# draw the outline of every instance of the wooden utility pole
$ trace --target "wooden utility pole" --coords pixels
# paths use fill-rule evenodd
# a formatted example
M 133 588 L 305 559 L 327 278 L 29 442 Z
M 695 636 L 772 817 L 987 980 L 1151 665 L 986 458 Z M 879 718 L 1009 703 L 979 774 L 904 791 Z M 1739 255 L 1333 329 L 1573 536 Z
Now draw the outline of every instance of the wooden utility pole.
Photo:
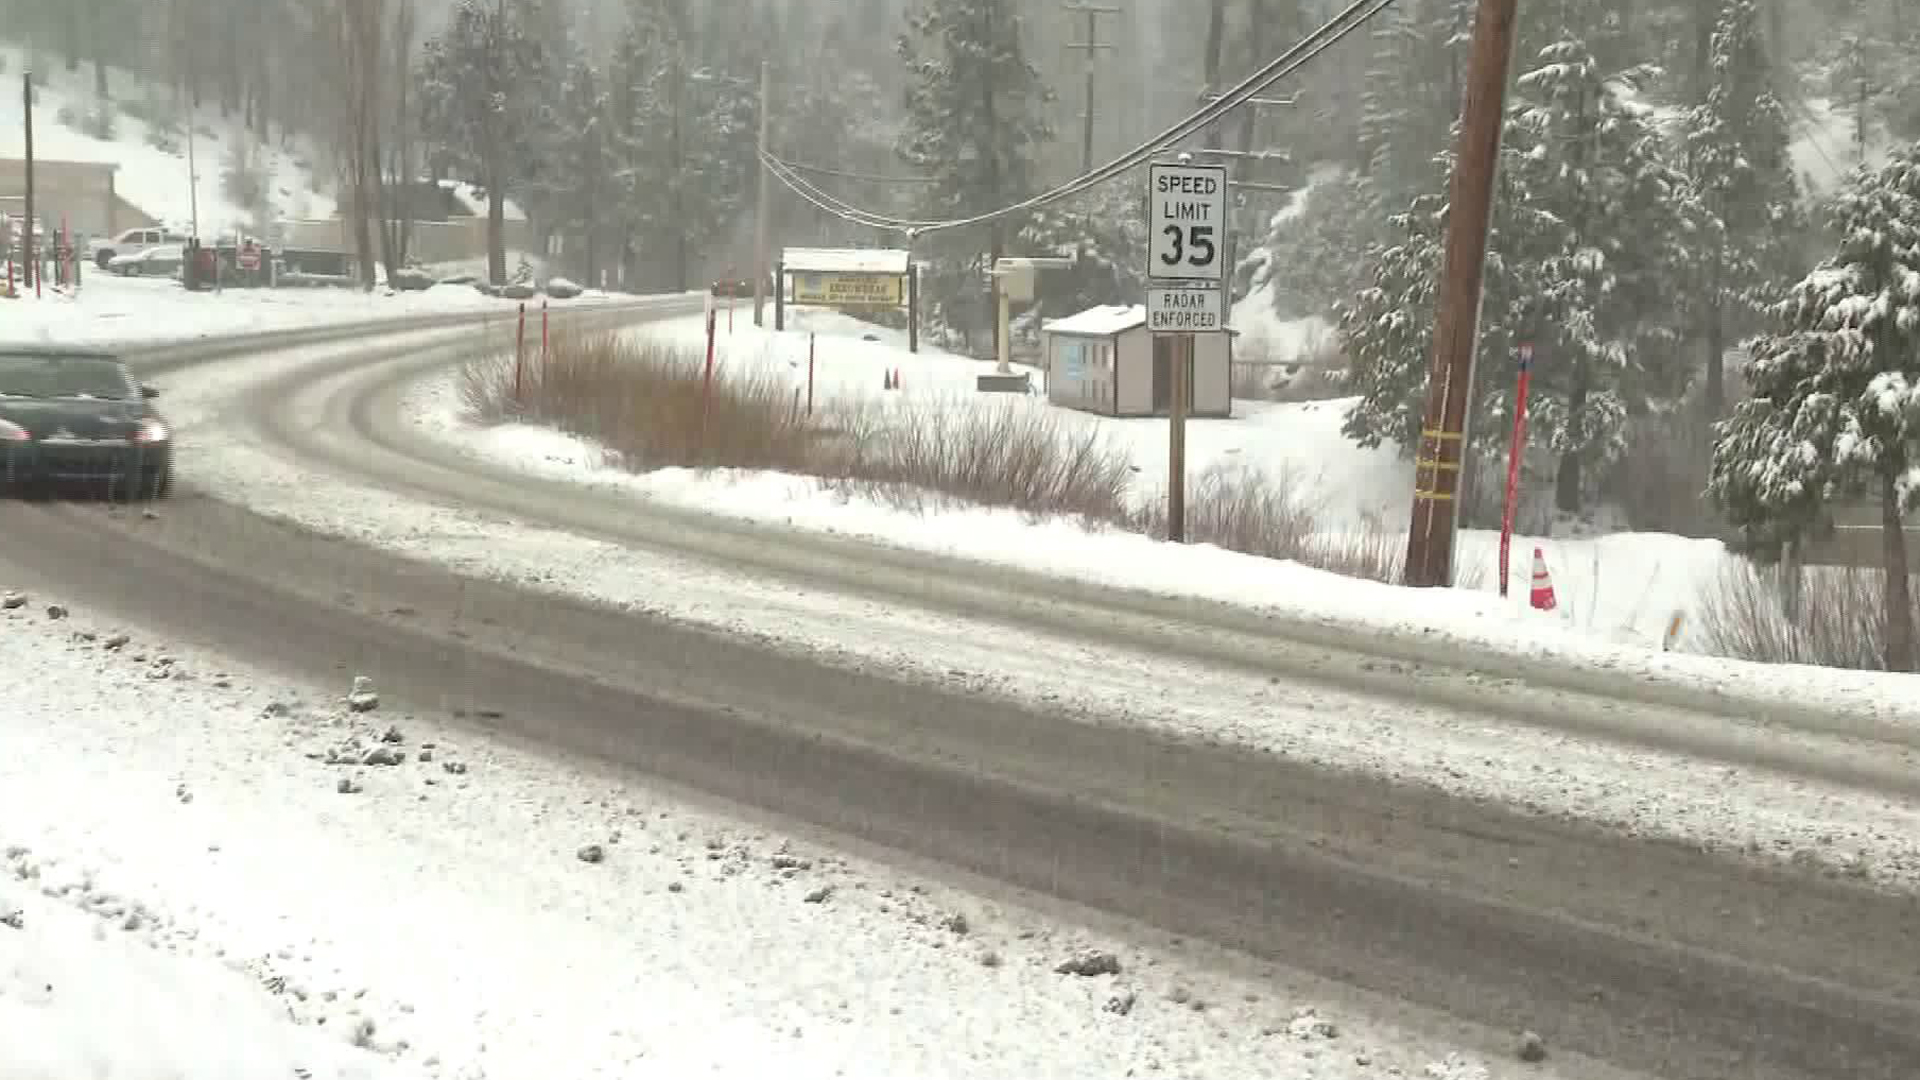
M 1413 508 L 1406 565 L 1406 584 L 1417 587 L 1443 587 L 1451 584 L 1460 484 L 1468 434 L 1481 296 L 1502 133 L 1507 80 L 1514 45 L 1517 0 L 1479 0 L 1451 184 L 1446 251 L 1441 272 L 1426 406 L 1417 450 Z
M 1204 60 L 1205 86 L 1203 94 L 1208 95 L 1218 94 L 1221 90 L 1226 11 L 1226 0 L 1211 0 Z M 1205 129 L 1204 144 L 1207 149 L 1217 150 L 1223 147 L 1221 122 L 1217 119 Z
M 1102 43 L 1099 39 L 1099 18 L 1103 15 L 1119 15 L 1124 12 L 1119 7 L 1101 6 L 1083 2 L 1064 4 L 1067 13 L 1086 16 L 1086 41 L 1067 44 L 1068 49 L 1082 51 L 1085 55 L 1085 110 L 1083 116 L 1082 175 L 1093 172 L 1094 163 L 1097 54 L 1102 50 L 1112 50 L 1115 46 L 1111 43 Z
M 754 287 L 754 322 L 757 327 L 764 326 L 764 308 L 768 270 L 770 223 L 770 171 L 763 157 L 759 160 Z M 762 61 L 760 77 L 760 106 L 758 148 L 761 155 L 769 153 L 770 115 L 770 62 Z
M 25 162 L 23 241 L 23 270 L 26 277 L 24 284 L 37 285 L 38 279 L 35 248 L 36 231 L 35 204 L 34 136 L 33 122 L 34 108 L 33 75 L 30 70 L 23 75 L 24 134 Z

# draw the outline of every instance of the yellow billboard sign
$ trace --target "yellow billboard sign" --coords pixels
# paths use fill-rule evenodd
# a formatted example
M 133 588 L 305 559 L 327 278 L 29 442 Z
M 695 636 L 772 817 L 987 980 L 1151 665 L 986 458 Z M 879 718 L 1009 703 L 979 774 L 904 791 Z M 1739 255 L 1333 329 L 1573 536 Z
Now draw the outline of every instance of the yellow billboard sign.
M 802 273 L 793 274 L 792 303 L 837 307 L 900 307 L 903 303 L 902 279 L 899 275 L 847 273 Z

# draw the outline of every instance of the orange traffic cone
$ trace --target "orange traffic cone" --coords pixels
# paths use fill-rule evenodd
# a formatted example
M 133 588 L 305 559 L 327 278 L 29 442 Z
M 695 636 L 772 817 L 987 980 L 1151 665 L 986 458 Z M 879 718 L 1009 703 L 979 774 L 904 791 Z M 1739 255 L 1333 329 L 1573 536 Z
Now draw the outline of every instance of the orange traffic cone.
M 1536 547 L 1534 551 L 1530 603 L 1533 609 L 1544 611 L 1553 611 L 1557 606 L 1557 600 L 1550 576 L 1544 560 L 1542 549 Z
M 898 390 L 903 389 L 902 382 L 902 378 L 900 370 L 896 368 L 893 372 L 893 389 Z

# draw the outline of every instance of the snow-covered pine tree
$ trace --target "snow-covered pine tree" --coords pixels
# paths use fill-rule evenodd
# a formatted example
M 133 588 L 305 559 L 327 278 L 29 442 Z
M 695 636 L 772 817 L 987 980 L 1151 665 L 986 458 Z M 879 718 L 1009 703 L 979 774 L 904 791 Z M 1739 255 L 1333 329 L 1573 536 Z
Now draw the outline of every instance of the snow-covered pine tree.
M 1675 355 L 1678 289 L 1688 228 L 1693 219 L 1686 176 L 1665 161 L 1665 144 L 1642 111 L 1622 99 L 1622 78 L 1604 74 L 1582 42 L 1567 39 L 1542 50 L 1540 65 L 1519 80 L 1523 99 L 1507 134 L 1506 184 L 1517 205 L 1506 255 L 1519 285 L 1506 323 L 1540 350 L 1532 381 L 1540 403 L 1530 426 L 1559 458 L 1556 504 L 1563 513 L 1580 510 L 1594 476 L 1587 469 L 1609 463 L 1624 449 L 1628 418 L 1683 391 L 1686 370 Z
M 672 142 L 676 130 L 671 99 L 670 78 L 681 41 L 660 0 L 635 0 L 627 6 L 628 19 L 615 50 L 609 97 L 613 156 L 617 159 L 614 183 L 624 281 L 634 286 L 665 284 L 664 279 L 649 278 L 643 263 L 674 229 L 672 177 L 678 172 Z
M 551 176 L 555 177 L 551 227 L 580 245 L 574 266 L 590 286 L 596 285 L 606 248 L 605 238 L 617 199 L 614 183 L 619 164 L 610 127 L 608 99 L 598 72 L 584 56 L 576 56 L 566 79 L 557 120 L 557 156 Z
M 1539 64 L 1520 78 L 1520 98 L 1508 114 L 1489 253 L 1479 339 L 1479 382 L 1468 450 L 1484 450 L 1506 440 L 1511 349 L 1522 340 L 1537 345 L 1528 440 L 1545 445 L 1559 458 L 1557 503 L 1564 512 L 1581 510 L 1591 479 L 1588 467 L 1607 464 L 1623 450 L 1627 418 L 1677 394 L 1684 374 L 1667 349 L 1676 337 L 1675 287 L 1687 223 L 1685 177 L 1664 162 L 1662 141 L 1577 40 L 1544 48 Z M 1346 432 L 1367 446 L 1391 439 L 1408 451 L 1422 412 L 1431 345 L 1433 290 L 1443 255 L 1444 199 L 1424 195 L 1396 224 L 1405 238 L 1382 252 L 1372 286 L 1361 291 L 1341 312 L 1341 330 L 1359 400 L 1346 418 Z
M 1033 214 L 1018 236 L 1021 252 L 1069 254 L 1075 261 L 1073 270 L 1049 272 L 1040 276 L 1037 297 L 1044 317 L 1056 319 L 1096 305 L 1137 304 L 1146 284 L 1142 270 L 1147 261 L 1147 230 L 1144 205 L 1130 186 L 1106 185 L 1069 204 L 1043 208 Z
M 579 189 L 582 179 L 567 173 L 574 134 L 568 123 L 582 118 L 568 115 L 571 104 L 567 99 L 581 65 L 587 63 L 586 51 L 573 35 L 567 0 L 511 0 L 510 18 L 519 26 L 541 60 L 542 77 L 521 90 L 529 120 L 526 139 L 515 147 L 513 191 L 529 216 L 532 229 L 545 249 L 546 238 L 566 232 L 576 211 L 566 204 Z
M 681 260 L 681 288 L 693 287 L 697 260 L 702 263 L 724 257 L 735 229 L 743 227 L 757 173 L 758 80 L 756 60 L 749 69 L 735 70 L 718 63 L 705 64 L 688 72 L 684 109 L 682 166 L 677 181 L 680 203 L 680 228 L 688 254 Z
M 690 289 L 710 263 L 726 261 L 728 242 L 746 210 L 755 169 L 758 114 L 758 63 L 752 52 L 714 32 L 702 40 L 689 35 L 698 23 L 678 0 L 633 0 L 628 7 L 628 22 L 614 51 L 608 109 L 624 252 L 630 282 L 645 287 Z
M 1417 445 L 1430 361 L 1438 275 L 1443 259 L 1447 199 L 1427 194 L 1390 220 L 1397 239 L 1381 248 L 1375 257 L 1372 282 L 1339 307 L 1341 346 L 1349 360 L 1348 388 L 1358 397 L 1344 420 L 1343 433 L 1366 448 L 1393 442 L 1405 452 Z M 1498 272 L 1505 263 L 1496 250 L 1505 233 L 1496 219 L 1490 238 L 1480 332 L 1481 355 L 1500 355 L 1495 339 L 1505 338 L 1499 327 L 1487 326 L 1487 315 L 1497 318 L 1507 310 L 1505 277 Z M 1469 452 L 1490 442 L 1485 405 L 1476 410 Z M 1495 203 L 1496 218 L 1504 216 L 1508 205 L 1503 198 Z M 1499 380 L 1481 380 L 1483 387 Z
M 1691 11 L 1703 0 L 1682 0 L 1664 5 L 1656 0 L 1534 0 L 1521 24 L 1520 56 L 1536 55 L 1558 43 L 1569 40 L 1580 40 L 1589 50 L 1602 71 L 1624 72 L 1648 60 L 1650 49 L 1678 48 L 1688 39 L 1677 31 L 1676 18 L 1692 18 Z
M 426 43 L 421 68 L 423 132 L 438 148 L 442 164 L 457 168 L 485 188 L 489 201 L 489 280 L 498 286 L 508 281 L 504 234 L 504 206 L 509 188 L 524 179 L 520 172 L 527 164 L 519 151 L 533 140 L 543 107 L 536 89 L 544 80 L 545 62 L 537 44 L 520 26 L 511 10 L 504 19 L 493 3 L 463 0 L 452 11 L 446 31 Z
M 1337 173 L 1321 173 L 1301 196 L 1297 211 L 1272 218 L 1264 246 L 1269 258 L 1253 284 L 1270 283 L 1275 309 L 1289 318 L 1330 313 L 1366 284 L 1367 267 L 1393 236 L 1389 208 L 1406 208 L 1415 197 L 1445 187 L 1446 152 L 1460 102 L 1464 52 L 1472 11 L 1470 0 L 1417 0 L 1410 7 L 1389 14 L 1374 35 L 1375 56 L 1361 98 L 1357 160 Z
M 1882 512 L 1885 578 L 1886 668 L 1913 672 L 1916 658 L 1903 520 L 1920 502 L 1920 287 L 1920 143 L 1876 171 L 1860 170 L 1835 202 L 1840 249 L 1801 281 L 1774 309 L 1779 328 L 1755 341 L 1746 374 L 1751 394 L 1719 428 L 1707 493 L 1726 510 L 1750 550 L 1765 557 L 1814 531 L 1830 502 L 1864 497 L 1878 502 Z
M 1265 243 L 1266 265 L 1254 275 L 1253 286 L 1270 285 L 1275 311 L 1285 318 L 1330 315 L 1368 283 L 1368 276 L 1383 248 L 1395 240 L 1395 226 L 1384 206 L 1406 207 L 1408 200 L 1386 203 L 1371 180 L 1355 171 L 1343 169 L 1335 173 L 1318 175 L 1310 186 L 1296 194 L 1297 208 L 1272 218 Z
M 1468 0 L 1416 0 L 1395 13 L 1392 9 L 1374 34 L 1375 56 L 1362 97 L 1357 166 L 1374 186 L 1376 196 L 1385 206 L 1404 207 L 1416 196 L 1442 188 L 1447 177 L 1438 171 L 1460 108 L 1465 56 L 1474 5 Z
M 1716 417 L 1725 405 L 1724 356 L 1729 338 L 1747 329 L 1751 318 L 1768 300 L 1762 294 L 1768 283 L 1786 280 L 1795 269 L 1803 237 L 1798 190 L 1789 149 L 1793 137 L 1785 109 L 1776 94 L 1777 75 L 1767 56 L 1758 0 L 1724 0 L 1712 41 L 1710 81 L 1704 101 L 1687 111 L 1683 139 L 1694 189 L 1708 221 L 1707 234 L 1691 253 L 1698 270 L 1697 286 L 1688 293 L 1696 330 L 1707 351 L 1705 407 Z
M 1013 0 L 927 0 L 909 16 L 909 32 L 899 39 L 898 51 L 907 71 L 906 122 L 898 149 L 901 159 L 915 170 L 938 179 L 922 193 L 922 211 L 928 218 L 961 218 L 1015 202 L 1035 190 L 1037 151 L 1052 136 L 1042 113 L 1050 94 L 1023 50 L 1023 21 Z M 926 283 L 926 300 L 935 317 L 958 329 L 995 325 L 977 289 L 987 265 L 1004 254 L 1004 243 L 1023 223 L 1001 219 L 989 227 L 989 261 L 983 266 L 977 242 L 965 235 L 946 234 L 934 247 L 936 266 Z
M 902 172 L 896 150 L 901 135 L 896 96 L 884 89 L 875 69 L 881 59 L 891 65 L 893 57 L 867 48 L 860 35 L 862 13 L 850 4 L 834 4 L 817 11 L 803 6 L 790 11 L 787 26 L 791 38 L 775 64 L 775 81 L 782 89 L 773 103 L 776 150 L 795 146 L 812 163 L 836 163 L 839 170 L 889 178 Z M 840 178 L 825 187 L 860 206 L 896 216 L 917 216 L 917 185 Z M 859 229 L 799 199 L 782 199 L 774 207 L 783 222 L 794 222 L 816 242 L 828 246 L 847 242 L 851 230 Z

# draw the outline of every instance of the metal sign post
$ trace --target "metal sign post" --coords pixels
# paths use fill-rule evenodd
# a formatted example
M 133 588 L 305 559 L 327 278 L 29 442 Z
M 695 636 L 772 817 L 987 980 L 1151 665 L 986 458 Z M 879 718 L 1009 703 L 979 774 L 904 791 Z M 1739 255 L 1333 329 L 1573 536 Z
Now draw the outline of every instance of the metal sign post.
M 1186 452 L 1185 425 L 1193 395 L 1192 374 L 1197 352 L 1196 334 L 1222 332 L 1225 324 L 1225 287 L 1229 224 L 1227 169 L 1221 165 L 1194 165 L 1190 154 L 1181 154 L 1178 163 L 1156 163 L 1150 166 L 1148 199 L 1150 232 L 1147 309 L 1149 329 L 1155 339 L 1171 334 L 1170 365 L 1168 540 L 1183 543 L 1186 537 Z

